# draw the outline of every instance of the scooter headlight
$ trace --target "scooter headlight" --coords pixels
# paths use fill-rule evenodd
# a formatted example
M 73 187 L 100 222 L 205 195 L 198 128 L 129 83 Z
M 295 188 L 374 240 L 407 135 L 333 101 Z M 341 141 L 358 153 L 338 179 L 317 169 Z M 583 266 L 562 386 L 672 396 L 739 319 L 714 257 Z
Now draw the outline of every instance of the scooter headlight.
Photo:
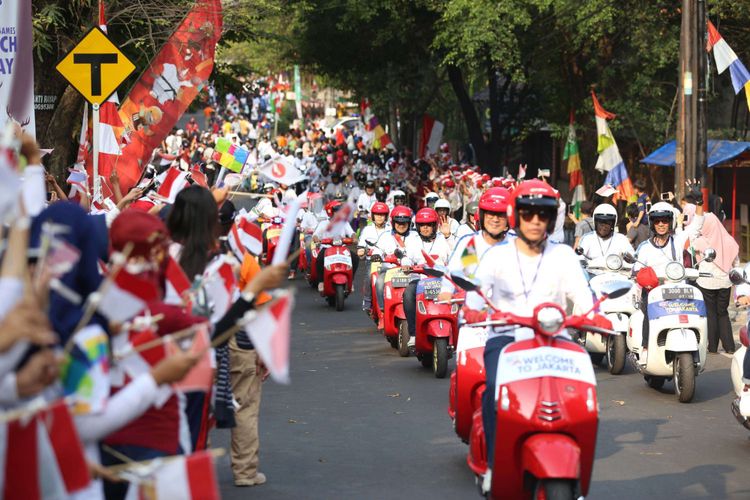
M 606 257 L 606 266 L 609 270 L 614 271 L 619 271 L 623 266 L 623 260 L 619 255 L 615 254 L 611 254 Z
M 332 245 L 335 246 L 341 246 L 342 244 L 342 240 L 340 239 L 336 239 L 332 241 Z
M 539 309 L 536 315 L 536 320 L 538 325 L 541 330 L 549 334 L 554 334 L 559 332 L 564 322 L 564 317 L 562 311 L 554 307 L 544 307 Z
M 460 307 L 459 303 L 453 303 L 451 306 L 451 314 L 457 314 L 459 311 Z
M 666 265 L 665 272 L 666 277 L 670 280 L 675 281 L 682 281 L 685 277 L 685 269 L 683 265 L 677 262 L 671 262 Z

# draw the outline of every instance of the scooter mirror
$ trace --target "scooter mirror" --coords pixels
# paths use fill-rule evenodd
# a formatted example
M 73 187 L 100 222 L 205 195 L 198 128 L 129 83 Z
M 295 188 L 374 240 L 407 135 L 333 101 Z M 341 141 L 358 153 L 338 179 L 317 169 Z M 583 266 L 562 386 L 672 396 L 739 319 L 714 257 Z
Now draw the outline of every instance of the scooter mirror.
M 606 294 L 608 299 L 613 299 L 618 298 L 625 295 L 629 292 L 632 287 L 632 283 L 628 281 L 615 281 L 603 287 L 602 291 Z
M 707 262 L 713 262 L 717 256 L 716 251 L 712 248 L 706 248 L 703 252 L 703 260 Z
M 629 264 L 633 264 L 637 262 L 636 261 L 635 257 L 631 254 L 627 252 L 622 252 L 622 257 L 625 262 Z
M 369 239 L 368 239 L 364 242 L 369 246 L 375 246 L 375 242 L 373 240 Z
M 404 256 L 404 252 L 399 248 L 396 248 L 398 249 L 395 249 L 394 254 L 396 257 L 400 259 L 401 258 Z
M 747 279 L 743 268 L 732 268 L 728 274 L 730 280 L 734 285 L 738 285 L 746 283 Z
M 455 273 L 451 273 L 451 278 L 454 283 L 461 288 L 467 291 L 474 291 L 479 290 L 481 286 L 481 281 L 468 277 L 462 273 L 458 272 L 453 272 Z
M 578 247 L 575 249 L 575 253 L 580 256 L 582 256 L 584 254 L 584 250 L 580 247 Z
M 423 269 L 423 273 L 428 276 L 438 278 L 442 277 L 446 274 L 447 270 L 442 266 L 436 266 L 432 267 L 426 266 Z

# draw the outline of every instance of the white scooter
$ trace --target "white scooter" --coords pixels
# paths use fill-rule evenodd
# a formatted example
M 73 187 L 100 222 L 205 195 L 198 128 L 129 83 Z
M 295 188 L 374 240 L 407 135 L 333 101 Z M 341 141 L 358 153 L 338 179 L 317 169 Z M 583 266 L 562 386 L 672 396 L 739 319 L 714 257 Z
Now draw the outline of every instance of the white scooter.
M 747 325 L 740 328 L 739 337 L 741 346 L 735 352 L 732 358 L 730 370 L 731 378 L 736 397 L 733 399 L 731 407 L 733 414 L 740 424 L 750 431 L 750 416 L 742 404 L 740 404 L 743 397 L 750 398 L 750 394 L 744 391 L 743 372 L 744 359 L 750 344 L 750 340 L 748 334 L 748 329 L 750 329 L 750 320 Z M 732 270 L 729 274 L 731 280 L 734 285 L 738 285 L 749 282 L 743 269 L 738 268 Z
M 702 294 L 698 288 L 689 284 L 686 280 L 701 277 L 710 277 L 711 273 L 700 273 L 697 269 L 685 268 L 680 262 L 670 262 L 664 269 L 664 276 L 659 276 L 663 284 L 651 290 L 648 296 L 648 304 L 639 304 L 639 309 L 631 316 L 630 329 L 627 339 L 627 347 L 637 359 L 635 365 L 643 374 L 650 387 L 660 389 L 666 380 L 674 380 L 675 392 L 680 402 L 687 403 L 693 399 L 695 392 L 695 379 L 705 368 L 707 352 L 707 326 L 706 309 Z M 648 306 L 649 326 L 650 333 L 645 364 L 642 361 L 642 331 L 644 315 L 642 309 Z M 715 257 L 715 251 L 708 249 L 704 252 L 705 260 L 711 262 Z M 637 262 L 631 254 L 623 254 L 624 259 L 632 263 Z
M 637 297 L 637 290 L 634 286 L 629 292 L 620 297 L 604 301 L 600 307 L 600 312 L 610 320 L 617 335 L 603 335 L 599 333 L 583 332 L 579 333 L 578 341 L 590 354 L 593 363 L 598 364 L 606 356 L 610 373 L 615 374 L 621 374 L 625 365 L 627 352 L 626 337 L 628 333 L 631 315 L 635 312 L 635 304 Z M 589 275 L 589 284 L 597 299 L 601 297 L 614 283 L 630 279 L 630 265 L 626 265 L 621 257 L 615 254 L 589 259 L 581 252 L 576 252 L 585 259 L 582 263 Z

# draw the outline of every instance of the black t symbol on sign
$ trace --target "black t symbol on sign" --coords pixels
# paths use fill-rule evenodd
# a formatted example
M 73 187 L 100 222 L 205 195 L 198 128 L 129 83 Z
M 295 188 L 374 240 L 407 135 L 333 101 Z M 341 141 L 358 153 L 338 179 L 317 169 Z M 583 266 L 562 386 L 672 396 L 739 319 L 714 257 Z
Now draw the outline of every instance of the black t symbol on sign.
M 89 64 L 91 73 L 91 92 L 92 96 L 101 96 L 101 64 L 115 64 L 118 60 L 118 53 L 104 53 L 102 54 L 74 54 L 73 64 Z

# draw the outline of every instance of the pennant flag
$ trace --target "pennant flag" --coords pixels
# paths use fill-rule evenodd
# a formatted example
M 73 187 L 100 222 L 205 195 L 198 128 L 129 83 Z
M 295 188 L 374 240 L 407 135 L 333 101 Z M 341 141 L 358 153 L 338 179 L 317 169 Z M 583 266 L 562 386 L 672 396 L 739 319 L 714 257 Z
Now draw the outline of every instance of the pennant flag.
M 377 125 L 373 128 L 374 138 L 373 146 L 377 149 L 391 147 L 389 148 L 393 148 L 392 142 L 389 136 L 385 131 L 381 125 Z
M 461 263 L 464 268 L 468 268 L 479 264 L 479 260 L 475 244 L 474 237 L 472 237 L 467 244 L 464 249 L 461 256 Z
M 419 144 L 419 157 L 422 158 L 438 152 L 442 138 L 444 127 L 443 123 L 437 121 L 432 117 L 425 114 L 423 117 L 423 124 Z
M 190 290 L 191 286 L 191 282 L 178 262 L 169 255 L 165 273 L 166 289 L 164 302 L 168 304 L 179 305 L 184 305 L 189 309 L 188 305 L 190 300 L 187 294 Z
M 203 286 L 207 296 L 211 298 L 212 302 L 211 322 L 215 323 L 224 316 L 234 302 L 236 293 L 238 292 L 237 281 L 232 265 L 225 255 L 220 255 L 208 264 L 204 272 L 204 277 Z
M 213 70 L 215 49 L 222 32 L 222 11 L 221 0 L 197 0 L 194 5 L 142 75 L 120 107 L 119 113 L 130 142 L 122 151 L 118 164 L 121 184 L 124 192 L 138 181 L 141 172 L 153 152 L 170 132 L 185 111 L 205 85 Z
M 250 214 L 245 215 L 238 215 L 235 219 L 227 238 L 230 247 L 237 258 L 242 262 L 244 253 L 247 252 L 257 256 L 262 253 L 262 231 L 261 227 L 250 220 Z
M 213 159 L 226 168 L 235 172 L 240 173 L 249 156 L 249 151 L 243 147 L 237 145 L 233 143 L 228 139 L 224 138 L 218 138 L 215 146 Z
M 79 146 L 77 154 L 76 165 L 83 168 L 87 158 L 90 153 L 91 144 L 89 127 L 88 106 L 87 103 L 84 107 L 81 129 L 79 136 Z
M 142 374 L 147 372 L 165 358 L 167 354 L 167 349 L 164 342 L 164 337 L 161 337 L 150 327 L 140 330 L 131 330 L 126 333 L 127 337 L 127 341 L 117 346 L 114 353 L 117 360 L 117 367 L 122 369 L 132 380 Z M 142 350 L 138 350 L 141 346 L 145 346 L 146 344 L 150 345 Z
M 747 69 L 720 34 L 711 21 L 707 21 L 708 37 L 707 50 L 713 53 L 719 75 L 729 68 L 735 94 L 738 94 L 744 87 L 748 107 L 750 110 L 750 74 Z
M 173 389 L 185 392 L 190 392 L 194 391 L 209 392 L 213 383 L 212 354 L 210 347 L 211 343 L 208 328 L 206 324 L 197 325 L 197 330 L 191 339 L 186 339 L 189 343 L 189 353 L 200 355 L 200 359 L 184 378 L 177 382 L 172 384 Z M 180 346 L 183 342 L 179 340 L 170 339 L 166 346 L 167 355 L 171 356 L 184 350 Z
M 271 158 L 259 167 L 259 172 L 269 179 L 278 183 L 289 186 L 308 178 L 295 167 L 291 160 L 283 156 L 278 156 L 275 158 Z
M 156 178 L 160 185 L 156 193 L 166 200 L 168 203 L 173 204 L 178 193 L 183 189 L 189 185 L 188 179 L 188 172 L 183 171 L 176 167 L 170 167 Z
M 109 377 L 109 351 L 108 336 L 99 325 L 90 325 L 74 334 L 74 345 L 65 359 L 60 370 L 60 376 L 65 396 L 71 399 L 77 413 L 98 413 L 103 411 L 110 392 Z
M 605 184 L 609 184 L 615 188 L 619 197 L 627 201 L 635 201 L 636 198 L 633 187 L 626 168 L 614 138 L 609 128 L 607 121 L 613 119 L 615 115 L 603 109 L 598 100 L 594 92 L 592 90 L 592 99 L 594 105 L 598 139 L 598 144 L 597 151 L 599 155 L 595 168 L 601 172 L 606 172 Z
M 291 314 L 294 304 L 294 298 L 291 292 L 287 291 L 273 302 L 261 310 L 252 314 L 245 328 L 257 352 L 269 370 L 271 377 L 278 383 L 286 384 L 290 383 L 289 374 L 289 362 L 291 327 Z
M 110 320 L 115 322 L 122 323 L 132 318 L 145 308 L 147 304 L 159 299 L 159 292 L 154 283 L 131 274 L 122 268 L 104 288 L 98 306 L 98 311 Z
M 580 217 L 581 204 L 586 198 L 579 152 L 574 124 L 573 120 L 574 116 L 571 111 L 568 137 L 563 155 L 563 161 L 567 161 L 567 171 L 570 177 L 569 188 L 572 194 L 572 199 L 571 203 L 576 217 Z

